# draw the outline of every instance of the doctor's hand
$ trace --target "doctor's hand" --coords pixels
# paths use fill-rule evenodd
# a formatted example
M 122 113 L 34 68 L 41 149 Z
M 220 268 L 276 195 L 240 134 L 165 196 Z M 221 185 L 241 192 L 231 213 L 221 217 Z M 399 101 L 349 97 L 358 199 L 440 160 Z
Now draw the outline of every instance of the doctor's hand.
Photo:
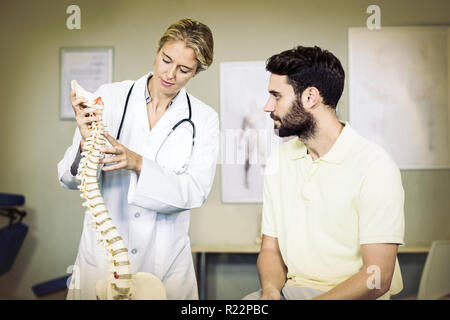
M 90 113 L 98 112 L 98 109 L 88 107 L 84 104 L 88 101 L 82 98 L 76 99 L 76 95 L 73 89 L 70 95 L 71 104 L 75 114 L 75 118 L 82 138 L 81 145 L 81 149 L 83 149 L 84 142 L 90 135 L 90 131 L 88 125 L 95 121 L 100 121 L 101 117 L 101 114 L 97 114 L 96 116 L 89 116 Z
M 104 147 L 100 150 L 106 154 L 112 154 L 113 156 L 108 158 L 100 159 L 99 163 L 116 163 L 108 166 L 103 166 L 102 171 L 110 171 L 120 169 L 126 169 L 133 170 L 140 174 L 142 167 L 142 156 L 130 150 L 121 144 L 106 132 L 104 134 L 105 138 L 109 141 L 112 146 L 110 147 Z

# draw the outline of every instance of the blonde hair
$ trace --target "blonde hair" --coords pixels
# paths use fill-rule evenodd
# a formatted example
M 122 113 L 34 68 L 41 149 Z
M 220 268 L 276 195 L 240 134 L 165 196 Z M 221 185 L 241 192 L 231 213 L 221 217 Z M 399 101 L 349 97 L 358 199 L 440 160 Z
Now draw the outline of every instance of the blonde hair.
M 213 63 L 213 38 L 211 30 L 207 25 L 195 20 L 185 18 L 187 19 L 182 19 L 171 24 L 162 36 L 158 41 L 158 53 L 166 42 L 173 40 L 180 40 L 185 42 L 186 47 L 193 49 L 196 55 L 197 63 L 197 68 L 196 72 L 204 71 Z

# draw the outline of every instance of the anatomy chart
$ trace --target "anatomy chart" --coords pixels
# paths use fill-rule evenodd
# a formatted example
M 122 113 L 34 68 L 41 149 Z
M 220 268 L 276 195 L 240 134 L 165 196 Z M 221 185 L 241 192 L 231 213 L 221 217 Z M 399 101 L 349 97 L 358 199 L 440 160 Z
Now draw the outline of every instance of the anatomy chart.
M 222 201 L 235 203 L 252 202 L 262 202 L 263 174 L 266 160 L 272 150 L 281 140 L 274 134 L 273 121 L 268 114 L 263 110 L 269 96 L 268 88 L 270 73 L 266 71 L 264 61 L 256 61 L 254 62 L 224 62 L 220 64 L 220 99 L 221 133 Z

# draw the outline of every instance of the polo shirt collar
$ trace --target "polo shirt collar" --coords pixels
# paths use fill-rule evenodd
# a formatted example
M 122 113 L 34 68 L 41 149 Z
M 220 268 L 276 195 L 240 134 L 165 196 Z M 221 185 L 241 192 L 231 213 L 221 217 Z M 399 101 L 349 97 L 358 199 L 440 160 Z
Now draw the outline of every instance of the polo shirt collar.
M 321 159 L 327 162 L 332 163 L 339 164 L 343 162 L 350 154 L 350 150 L 353 145 L 354 130 L 350 126 L 348 122 L 345 122 L 345 125 L 343 129 L 332 147 Z
M 291 158 L 294 160 L 304 158 L 307 154 L 307 149 L 305 144 L 304 144 L 298 137 L 293 139 L 292 144 L 291 152 Z
M 348 122 L 345 122 L 345 125 L 343 129 L 332 147 L 325 155 L 318 160 L 324 161 L 329 163 L 338 164 L 342 163 L 350 154 L 350 149 L 353 144 L 354 131 Z M 298 138 L 296 138 L 291 149 L 291 155 L 293 160 L 302 158 L 306 157 L 307 153 L 307 148 L 305 144 Z

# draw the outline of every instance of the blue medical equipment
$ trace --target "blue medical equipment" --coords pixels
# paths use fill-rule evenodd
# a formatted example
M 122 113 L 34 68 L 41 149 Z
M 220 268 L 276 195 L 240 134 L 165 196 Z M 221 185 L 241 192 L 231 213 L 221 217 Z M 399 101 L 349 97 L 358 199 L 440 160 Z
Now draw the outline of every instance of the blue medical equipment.
M 23 218 L 27 215 L 23 207 L 25 203 L 25 197 L 21 195 L 13 194 L 0 193 L 0 215 L 9 218 L 9 224 L 0 229 L 0 275 L 8 272 L 12 267 L 28 231 L 28 227 L 22 223 Z

